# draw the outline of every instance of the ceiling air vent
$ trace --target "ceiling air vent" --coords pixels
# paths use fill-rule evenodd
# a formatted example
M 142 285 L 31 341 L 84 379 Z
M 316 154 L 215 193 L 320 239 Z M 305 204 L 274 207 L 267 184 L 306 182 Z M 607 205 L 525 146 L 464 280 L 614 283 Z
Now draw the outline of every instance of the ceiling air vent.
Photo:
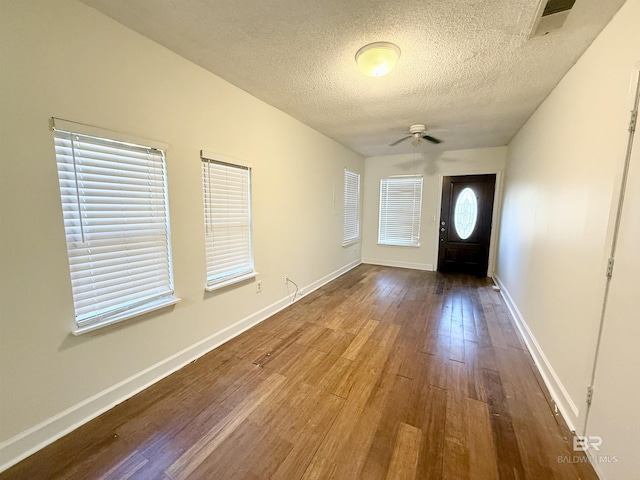
M 542 0 L 536 16 L 536 20 L 533 27 L 530 37 L 542 36 L 559 29 L 564 25 L 565 21 L 574 5 L 576 0 Z

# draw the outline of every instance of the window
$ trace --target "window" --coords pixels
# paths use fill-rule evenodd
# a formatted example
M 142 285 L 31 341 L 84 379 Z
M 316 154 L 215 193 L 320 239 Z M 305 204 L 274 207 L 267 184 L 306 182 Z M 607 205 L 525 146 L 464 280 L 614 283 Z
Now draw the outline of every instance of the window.
M 343 232 L 343 246 L 356 242 L 360 236 L 360 174 L 344 169 L 344 209 Z
M 255 276 L 252 251 L 251 224 L 251 168 L 231 162 L 223 157 L 201 151 L 206 242 L 207 290 L 214 290 Z
M 454 222 L 455 230 L 459 237 L 464 240 L 470 237 L 474 230 L 478 219 L 478 205 L 476 197 L 472 189 L 466 186 L 461 192 L 455 204 L 454 213 Z
M 423 180 L 422 176 L 404 176 L 381 179 L 380 188 L 379 232 L 378 239 L 379 244 L 403 246 L 419 246 L 421 211 Z
M 76 322 L 74 333 L 81 333 L 175 303 L 172 273 L 166 172 L 164 150 L 111 139 L 115 135 L 89 127 L 54 118 L 54 139 Z

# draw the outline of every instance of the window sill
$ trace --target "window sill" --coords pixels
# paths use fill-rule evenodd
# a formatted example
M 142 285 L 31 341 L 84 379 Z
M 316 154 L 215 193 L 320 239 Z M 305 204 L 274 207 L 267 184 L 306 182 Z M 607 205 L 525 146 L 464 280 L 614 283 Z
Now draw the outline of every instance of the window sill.
M 206 286 L 205 289 L 206 291 L 211 292 L 249 279 L 256 277 L 259 273 L 254 271 L 240 276 L 235 277 Z
M 357 238 L 346 242 L 343 242 L 342 245 L 344 247 L 352 245 L 360 242 L 360 237 Z
M 420 246 L 420 244 L 419 243 L 414 245 L 403 244 L 389 243 L 377 242 L 378 245 L 389 246 L 409 247 L 415 248 L 419 248 Z
M 172 296 L 145 304 L 135 308 L 93 323 L 81 326 L 77 326 L 72 332 L 76 336 L 127 320 L 137 316 L 141 315 L 173 305 L 179 302 L 180 298 Z

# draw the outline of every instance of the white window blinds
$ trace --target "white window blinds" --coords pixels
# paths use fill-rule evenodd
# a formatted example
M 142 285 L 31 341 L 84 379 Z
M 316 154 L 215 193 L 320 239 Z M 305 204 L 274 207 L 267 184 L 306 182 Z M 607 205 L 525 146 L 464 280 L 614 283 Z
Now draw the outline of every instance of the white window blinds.
M 421 210 L 423 181 L 422 176 L 408 176 L 382 179 L 380 185 L 380 203 L 378 244 L 409 246 L 419 246 Z
M 360 235 L 360 174 L 344 169 L 344 208 L 343 231 L 343 246 L 352 243 L 359 239 Z
M 78 331 L 118 321 L 177 302 L 173 295 L 166 175 L 164 152 L 157 149 L 59 130 L 54 130 L 54 138 L 73 297 Z
M 254 268 L 252 251 L 250 191 L 251 171 L 249 167 L 229 163 L 205 157 L 204 151 L 202 155 L 202 169 L 206 242 L 207 283 L 208 290 L 254 275 Z

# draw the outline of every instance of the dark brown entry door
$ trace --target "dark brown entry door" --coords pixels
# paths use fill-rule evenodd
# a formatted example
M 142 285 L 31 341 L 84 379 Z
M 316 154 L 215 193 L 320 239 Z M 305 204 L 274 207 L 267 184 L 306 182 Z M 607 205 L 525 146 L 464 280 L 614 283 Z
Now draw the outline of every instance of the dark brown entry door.
M 484 277 L 487 274 L 496 174 L 484 175 L 449 176 L 443 178 L 442 203 L 439 230 L 439 240 L 438 271 L 449 272 L 466 273 Z

